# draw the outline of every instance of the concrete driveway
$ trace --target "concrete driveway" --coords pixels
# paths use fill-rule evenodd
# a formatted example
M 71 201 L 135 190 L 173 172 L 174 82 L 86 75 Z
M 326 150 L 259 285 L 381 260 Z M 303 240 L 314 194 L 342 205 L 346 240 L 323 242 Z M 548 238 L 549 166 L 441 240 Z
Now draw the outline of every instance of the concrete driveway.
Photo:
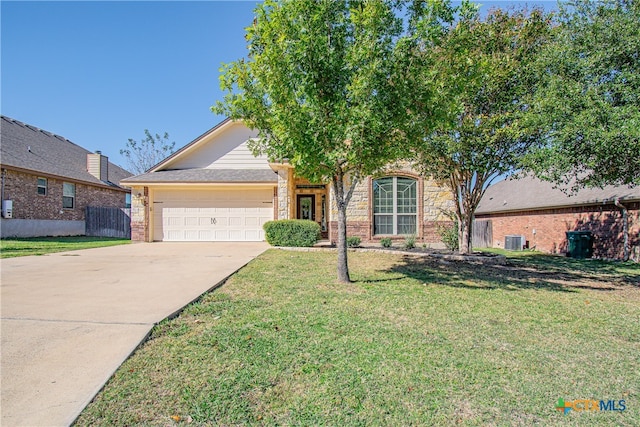
M 1 260 L 1 426 L 57 426 L 70 424 L 123 362 L 147 336 L 154 324 L 175 313 L 267 249 L 267 243 L 144 243 L 28 257 Z

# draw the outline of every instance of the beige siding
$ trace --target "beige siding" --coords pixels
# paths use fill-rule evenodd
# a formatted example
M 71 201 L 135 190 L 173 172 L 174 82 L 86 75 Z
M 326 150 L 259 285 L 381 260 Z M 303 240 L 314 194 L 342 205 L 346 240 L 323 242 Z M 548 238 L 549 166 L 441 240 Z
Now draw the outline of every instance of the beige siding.
M 254 157 L 252 153 L 249 149 L 246 142 L 243 142 L 242 144 L 221 157 L 208 167 L 212 169 L 268 169 L 269 167 L 266 157 Z
M 108 158 L 98 153 L 87 153 L 87 169 L 89 173 L 98 179 L 104 181 L 108 181 Z
M 223 169 L 268 169 L 269 167 L 266 157 L 254 157 L 251 153 L 246 144 L 248 140 L 257 136 L 257 131 L 253 131 L 240 123 L 234 123 L 208 135 L 197 146 L 178 157 L 163 167 L 167 169 L 185 169 L 200 168 Z

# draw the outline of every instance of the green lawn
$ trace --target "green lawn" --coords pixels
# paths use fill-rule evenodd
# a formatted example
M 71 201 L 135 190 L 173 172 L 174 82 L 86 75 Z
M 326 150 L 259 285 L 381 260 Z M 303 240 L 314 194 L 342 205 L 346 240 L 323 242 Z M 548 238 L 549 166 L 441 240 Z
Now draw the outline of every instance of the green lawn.
M 353 285 L 335 284 L 335 253 L 316 253 L 270 250 L 250 263 L 220 288 L 188 307 L 179 317 L 157 325 L 149 339 L 117 372 L 77 421 L 77 425 L 257 425 L 406 426 L 413 425 L 518 426 L 541 425 L 640 426 L 640 265 L 571 260 L 534 254 L 518 254 L 505 267 L 405 258 L 402 254 L 349 253 Z M 554 407 L 558 399 L 625 400 L 625 412 L 557 412 Z
M 72 237 L 48 237 L 34 238 L 12 239 L 4 239 L 0 240 L 0 258 L 5 258 L 34 255 L 42 255 L 50 253 L 76 250 L 127 244 L 131 242 L 129 239 L 92 237 L 80 236 L 74 236 Z

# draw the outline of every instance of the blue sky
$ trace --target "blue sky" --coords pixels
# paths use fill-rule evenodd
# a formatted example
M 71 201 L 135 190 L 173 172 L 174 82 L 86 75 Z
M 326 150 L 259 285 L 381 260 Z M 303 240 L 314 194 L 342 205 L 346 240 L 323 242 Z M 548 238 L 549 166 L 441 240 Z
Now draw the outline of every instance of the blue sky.
M 63 2 L 1 1 L 1 109 L 2 114 L 63 136 L 91 151 L 100 150 L 114 163 L 124 166 L 126 161 L 118 154 L 129 138 L 141 140 L 145 129 L 161 134 L 167 131 L 178 148 L 185 145 L 223 119 L 210 112 L 209 107 L 222 97 L 218 82 L 220 64 L 245 56 L 244 28 L 251 24 L 256 1 L 138 1 L 73 1 Z M 549 9 L 555 9 L 556 1 L 486 1 L 485 5 L 505 7 L 515 4 L 537 5 Z

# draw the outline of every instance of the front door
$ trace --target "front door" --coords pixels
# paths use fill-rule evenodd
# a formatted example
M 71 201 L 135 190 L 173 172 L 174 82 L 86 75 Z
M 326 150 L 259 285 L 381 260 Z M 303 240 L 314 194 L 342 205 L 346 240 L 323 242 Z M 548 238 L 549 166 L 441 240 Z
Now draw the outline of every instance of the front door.
M 297 195 L 297 218 L 302 219 L 315 221 L 315 195 Z

